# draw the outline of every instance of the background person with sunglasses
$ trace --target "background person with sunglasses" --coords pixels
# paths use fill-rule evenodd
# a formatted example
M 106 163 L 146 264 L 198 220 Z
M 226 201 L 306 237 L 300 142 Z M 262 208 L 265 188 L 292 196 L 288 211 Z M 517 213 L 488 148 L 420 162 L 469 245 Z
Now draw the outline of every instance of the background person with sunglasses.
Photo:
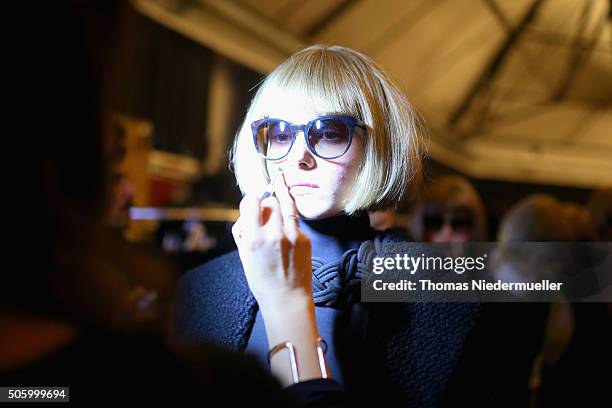
M 486 240 L 487 231 L 485 211 L 482 201 L 477 191 L 467 179 L 457 175 L 439 177 L 428 186 L 423 197 L 415 207 L 410 227 L 413 238 L 418 241 L 431 242 L 477 242 Z
M 291 372 L 296 358 L 301 378 L 321 378 L 326 370 L 360 404 L 404 401 L 411 406 L 439 406 L 442 400 L 455 407 L 457 401 L 490 402 L 492 393 L 466 394 L 459 386 L 448 392 L 446 385 L 455 375 L 457 361 L 471 358 L 464 353 L 466 338 L 478 320 L 479 304 L 413 303 L 361 303 L 358 249 L 364 241 L 397 242 L 403 240 L 389 232 L 372 230 L 367 212 L 394 208 L 408 190 L 415 189 L 421 180 L 424 134 L 410 103 L 379 66 L 367 56 L 345 47 L 314 45 L 298 52 L 277 67 L 261 84 L 238 131 L 231 152 L 231 164 L 244 197 L 240 204 L 240 217 L 232 230 L 238 249 L 187 272 L 179 282 L 175 305 L 176 331 L 182 336 L 254 355 L 286 384 L 295 382 Z M 319 336 L 327 342 L 324 367 L 317 367 L 316 340 Z M 463 380 L 478 383 L 480 377 L 496 373 L 480 373 Z M 288 341 L 296 346 L 293 354 L 283 344 Z

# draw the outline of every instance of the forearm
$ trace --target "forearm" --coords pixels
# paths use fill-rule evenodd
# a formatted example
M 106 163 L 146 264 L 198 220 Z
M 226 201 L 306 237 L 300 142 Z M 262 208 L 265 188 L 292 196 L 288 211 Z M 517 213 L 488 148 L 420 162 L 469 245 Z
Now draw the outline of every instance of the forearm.
M 262 307 L 262 314 L 264 318 L 269 345 L 272 347 L 280 343 L 291 342 L 294 346 L 300 381 L 323 378 L 317 348 L 317 338 L 319 337 L 314 312 L 314 305 L 311 301 L 297 302 L 268 309 Z M 293 381 L 288 349 L 283 349 L 272 356 L 270 361 L 272 373 L 279 379 L 284 386 L 292 385 Z

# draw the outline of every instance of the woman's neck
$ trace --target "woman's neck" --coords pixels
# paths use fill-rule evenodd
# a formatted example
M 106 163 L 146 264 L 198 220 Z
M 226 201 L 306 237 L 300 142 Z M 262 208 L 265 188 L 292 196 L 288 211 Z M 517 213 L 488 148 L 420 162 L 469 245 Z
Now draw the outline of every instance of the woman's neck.
M 358 248 L 361 242 L 373 238 L 376 232 L 370 226 L 370 221 L 367 211 L 359 211 L 350 216 L 343 212 L 337 215 L 330 217 L 318 219 L 306 219 L 300 218 L 299 223 L 301 230 L 311 239 L 312 245 L 312 256 L 323 260 L 329 262 L 336 260 L 347 250 L 354 248 Z

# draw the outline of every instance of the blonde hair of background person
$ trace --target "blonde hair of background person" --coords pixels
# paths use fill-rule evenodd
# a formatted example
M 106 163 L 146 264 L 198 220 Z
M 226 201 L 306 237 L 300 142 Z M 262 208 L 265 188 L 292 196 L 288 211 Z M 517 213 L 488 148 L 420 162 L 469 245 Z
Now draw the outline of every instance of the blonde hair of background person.
M 499 260 L 504 269 L 498 269 L 498 274 L 503 270 L 509 272 L 510 280 L 531 281 L 547 278 L 552 271 L 560 271 L 570 268 L 574 268 L 571 255 L 566 254 L 557 247 L 543 246 L 536 251 L 526 246 L 513 246 L 505 244 L 520 242 L 586 242 L 593 241 L 597 235 L 589 213 L 584 207 L 571 203 L 564 203 L 551 196 L 543 194 L 534 194 L 523 199 L 514 205 L 501 220 L 497 235 L 500 243 Z
M 360 209 L 385 209 L 393 206 L 401 200 L 408 189 L 419 184 L 422 173 L 422 157 L 424 153 L 423 132 L 424 127 L 408 100 L 383 71 L 370 57 L 353 50 L 339 46 L 313 45 L 293 55 L 274 70 L 265 80 L 254 97 L 243 122 L 236 136 L 230 155 L 231 164 L 239 187 L 243 194 L 262 191 L 270 180 L 268 164 L 254 149 L 250 125 L 254 121 L 268 116 L 282 104 L 307 101 L 306 110 L 324 114 L 348 114 L 364 121 L 367 127 L 364 157 L 358 168 L 356 181 L 344 193 L 340 206 L 346 213 L 351 214 Z M 322 77 L 322 81 L 312 80 Z
M 483 204 L 479 194 L 470 182 L 462 176 L 454 175 L 447 175 L 434 180 L 425 188 L 425 193 L 414 209 L 411 224 L 411 232 L 415 240 L 420 241 L 426 240 L 426 227 L 424 223 L 427 208 L 431 205 L 437 206 L 439 211 L 443 213 L 452 213 L 453 210 L 459 208 L 469 208 L 473 217 L 473 225 L 469 232 L 470 237 L 469 241 L 482 241 L 486 240 L 487 230 L 486 216 Z
M 543 194 L 535 194 L 525 198 L 514 205 L 502 219 L 498 232 L 498 241 L 503 242 L 534 242 L 539 241 L 543 242 L 550 241 L 568 242 L 577 241 L 592 241 L 595 237 L 595 229 L 590 214 L 582 207 L 576 204 L 562 202 L 551 196 Z

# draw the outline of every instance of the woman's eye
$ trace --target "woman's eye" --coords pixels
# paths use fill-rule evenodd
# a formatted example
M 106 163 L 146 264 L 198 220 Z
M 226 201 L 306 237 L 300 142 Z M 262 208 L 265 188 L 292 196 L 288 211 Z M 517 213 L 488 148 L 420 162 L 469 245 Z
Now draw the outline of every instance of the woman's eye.
M 321 140 L 326 141 L 336 141 L 340 139 L 341 137 L 342 136 L 335 132 L 323 132 L 321 136 Z
M 291 138 L 290 135 L 286 134 L 277 134 L 273 136 L 273 141 L 276 143 L 286 143 L 290 142 Z

